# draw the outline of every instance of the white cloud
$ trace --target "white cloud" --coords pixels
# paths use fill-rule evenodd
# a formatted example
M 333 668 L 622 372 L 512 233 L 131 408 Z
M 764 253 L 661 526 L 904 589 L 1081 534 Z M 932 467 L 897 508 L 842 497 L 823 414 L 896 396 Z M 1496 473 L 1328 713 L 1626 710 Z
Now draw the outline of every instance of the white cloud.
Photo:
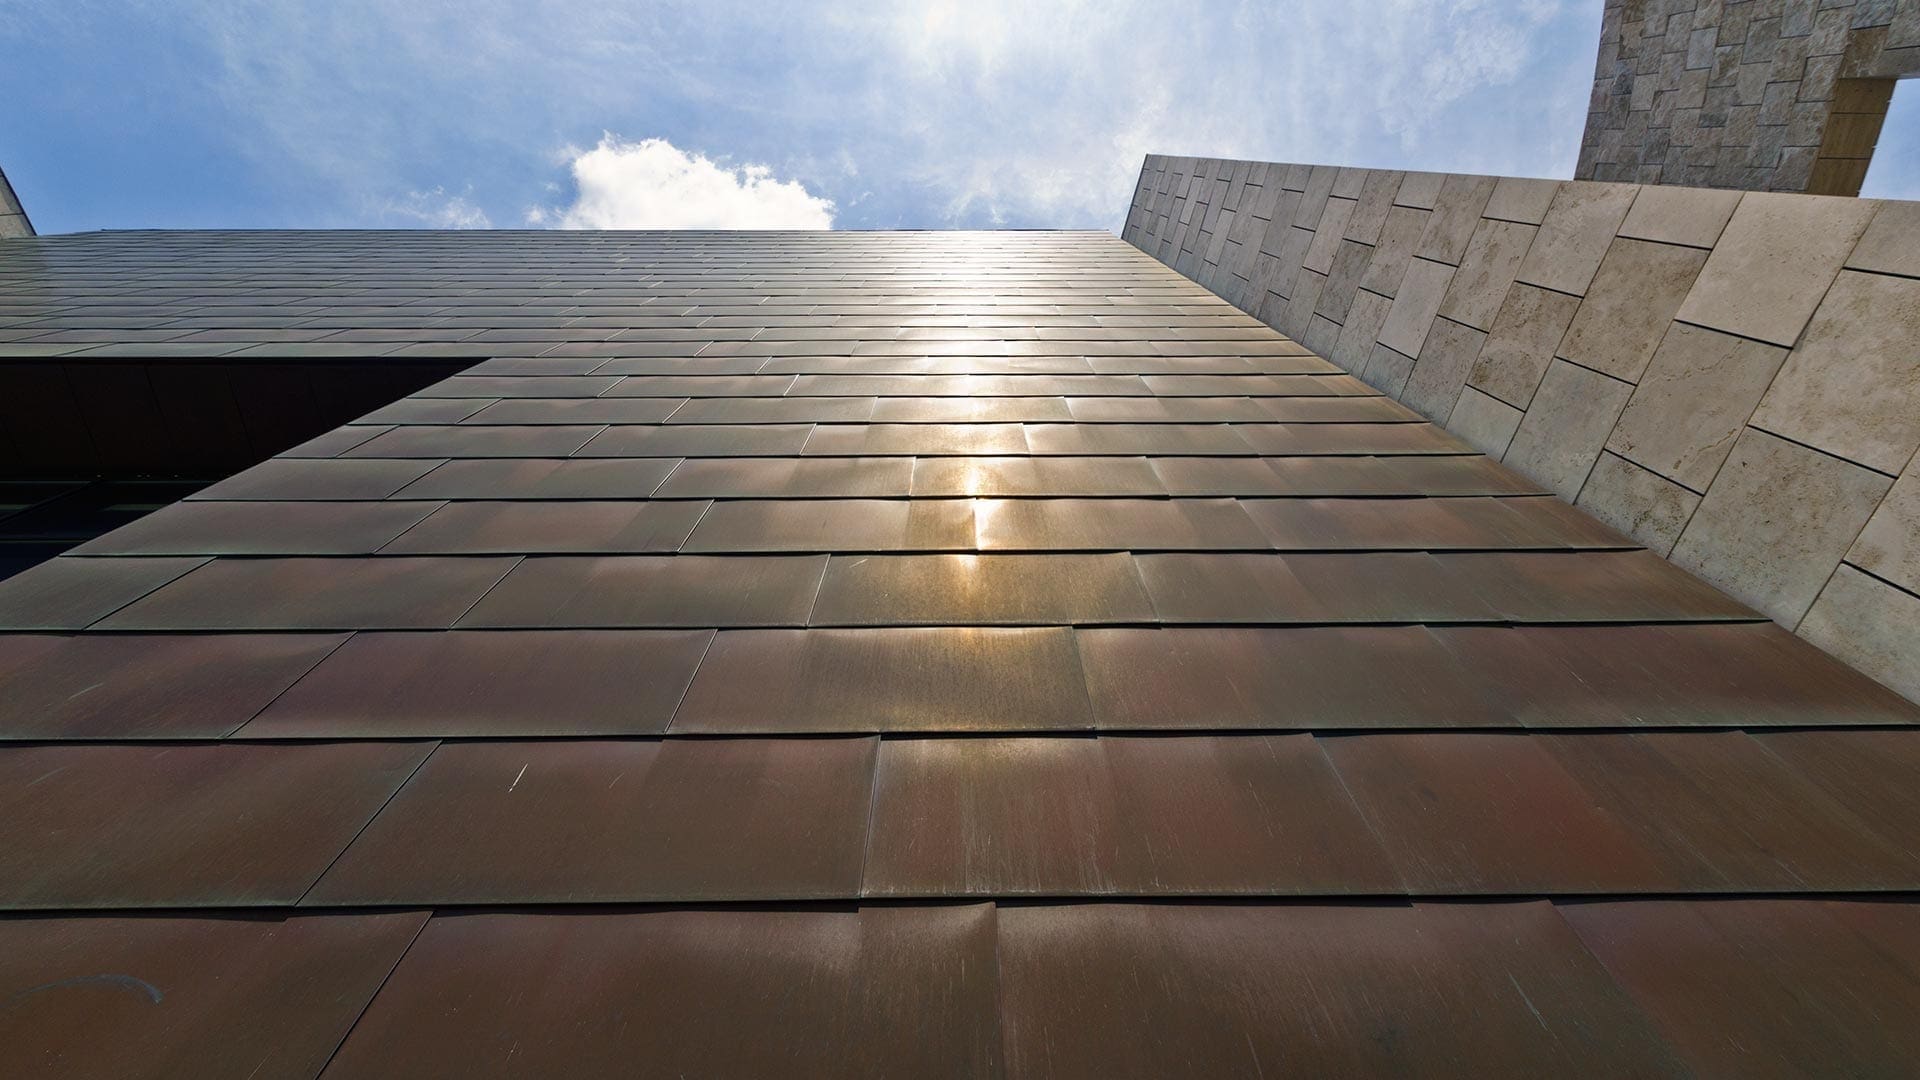
M 799 181 L 775 179 L 767 166 L 751 164 L 739 167 L 720 164 L 699 153 L 683 151 L 661 137 L 629 142 L 607 133 L 592 150 L 574 152 L 569 166 L 576 189 L 574 202 L 561 208 L 535 207 L 528 212 L 529 223 L 579 229 L 831 229 L 835 207 L 832 200 L 813 195 Z
M 380 207 L 380 215 L 390 221 L 396 219 L 422 227 L 437 229 L 485 229 L 493 227 L 489 216 L 469 199 L 470 192 L 458 195 L 449 195 L 442 186 L 428 190 L 409 192 L 405 198 L 389 200 Z

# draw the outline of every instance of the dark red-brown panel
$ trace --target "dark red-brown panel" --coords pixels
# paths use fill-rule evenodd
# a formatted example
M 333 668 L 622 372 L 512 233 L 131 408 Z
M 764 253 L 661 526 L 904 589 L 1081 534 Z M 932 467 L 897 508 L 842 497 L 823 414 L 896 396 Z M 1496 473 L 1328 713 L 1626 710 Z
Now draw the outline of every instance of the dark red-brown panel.
M 308 899 L 319 904 L 470 903 L 847 898 L 857 895 L 866 837 L 876 739 L 491 742 L 445 744 L 328 873 Z
M 1076 633 L 1098 727 L 1123 729 L 1266 728 L 1313 730 L 1389 727 L 1507 726 L 1516 722 L 1480 695 L 1468 673 L 1424 627 L 1185 628 L 1087 628 Z
M 662 498 L 850 498 L 906 496 L 909 492 L 915 460 L 905 458 L 804 459 L 795 458 L 764 459 L 691 459 L 680 462 L 656 493 Z
M 810 619 L 814 625 L 1015 624 L 1138 622 L 1151 619 L 1152 609 L 1129 554 L 1006 555 L 836 556 L 830 560 Z
M 1003 905 L 998 912 L 1002 1033 L 1009 1075 L 1063 1077 L 1461 1076 L 1678 1076 L 1686 1073 L 1644 1018 L 1548 904 L 1531 903 L 1459 906 Z
M 1882 731 L 1847 731 L 1761 732 L 1754 737 L 1762 747 L 1850 811 L 1867 828 L 1911 854 L 1920 854 L 1920 730 L 1886 730 Z
M 711 631 L 650 631 L 540 630 L 516 631 L 359 634 L 283 694 L 242 733 L 249 738 L 326 738 L 420 736 L 606 735 L 655 733 L 665 730 L 712 637 Z
M 342 642 L 344 635 L 154 635 L 0 636 L 0 739 L 47 739 L 220 738 L 244 724 Z
M 382 554 L 499 554 L 672 552 L 678 550 L 708 507 L 705 502 L 631 501 L 482 501 L 448 503 L 382 548 Z M 424 505 L 431 509 L 434 504 L 403 503 L 390 505 Z
M 816 499 L 802 500 L 720 502 L 711 505 L 683 547 L 685 551 L 712 553 L 890 551 L 901 550 L 970 551 L 975 547 L 974 506 L 971 500 L 897 500 Z
M 143 746 L 70 744 L 0 749 L 0 907 L 18 909 L 242 906 L 295 903 L 428 754 L 425 743 L 340 743 L 285 745 L 227 743 Z
M 216 917 L 18 917 L 0 920 L 0 1074 L 15 1077 L 104 1077 L 167 1076 L 225 1078 L 316 1077 L 428 918 L 422 911 L 282 918 L 264 915 Z
M 1272 545 L 1235 501 L 1226 499 L 981 499 L 973 501 L 980 550 L 1268 550 Z
M 351 458 L 520 458 L 565 457 L 581 449 L 603 429 L 596 425 L 455 425 L 451 426 L 411 425 L 388 430 L 338 452 Z
M 446 462 L 402 489 L 396 497 L 430 499 L 642 499 L 650 496 L 679 462 L 672 458 L 577 460 L 547 459 L 471 459 Z
M 1337 778 L 1310 737 L 1249 736 L 955 739 L 889 739 L 882 744 L 865 881 L 867 895 L 1122 895 L 1352 893 L 1398 892 L 1396 877 Z
M 796 911 L 735 910 L 541 914 L 487 913 L 434 917 L 328 1068 L 329 1080 L 405 1075 L 510 1076 L 871 1076 L 974 1078 L 1000 1076 L 993 907 L 984 905 Z
M 207 560 L 200 558 L 89 558 L 65 557 L 52 559 L 0 582 L 0 630 L 78 630 L 86 627 L 195 569 Z
M 1024 496 L 1156 496 L 1166 491 L 1146 457 L 1101 457 L 1064 458 L 1002 457 L 922 457 L 912 461 L 912 494 L 919 498 L 952 496 L 1015 497 Z
M 1091 727 L 1092 721 L 1072 632 L 1066 628 L 894 627 L 877 629 L 739 630 L 717 635 L 673 721 L 673 732 L 726 733 L 1049 730 Z
M 824 556 L 688 556 L 528 557 L 461 620 L 462 627 L 711 627 L 804 625 L 828 561 Z
M 1387 850 L 1407 887 L 1416 893 L 1551 894 L 1678 890 L 1684 885 L 1630 829 L 1596 805 L 1593 796 L 1532 736 L 1524 734 L 1410 733 L 1326 737 L 1320 743 Z
M 330 558 L 219 559 L 130 605 L 100 625 L 104 628 L 137 630 L 447 628 L 515 566 L 514 558 L 397 557 L 393 558 Z
M 219 500 L 363 500 L 387 498 L 434 469 L 441 462 L 434 460 L 348 460 L 276 458 L 261 463 L 199 492 L 192 499 Z
M 1717 620 L 1758 621 L 1756 613 L 1648 551 L 1555 553 L 1450 553 L 1435 556 L 1448 576 L 1477 592 L 1491 608 L 1508 620 L 1519 622 L 1648 622 Z
M 182 501 L 147 515 L 77 548 L 75 554 L 94 555 L 350 555 L 371 553 L 416 525 L 439 505 L 431 502 L 259 501 Z
M 1758 1078 L 1911 1076 L 1920 1057 L 1920 1026 L 1910 1022 L 1920 1011 L 1920 907 L 1911 903 L 1827 902 L 1808 900 L 1725 900 L 1566 904 L 1560 910 L 1566 921 L 1697 1075 Z

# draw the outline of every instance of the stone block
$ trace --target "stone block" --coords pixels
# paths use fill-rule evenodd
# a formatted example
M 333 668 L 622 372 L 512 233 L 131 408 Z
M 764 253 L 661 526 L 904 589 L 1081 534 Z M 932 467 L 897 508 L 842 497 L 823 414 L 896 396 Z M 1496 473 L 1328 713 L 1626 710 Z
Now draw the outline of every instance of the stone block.
M 1537 225 L 1542 221 L 1561 182 L 1556 180 L 1504 177 L 1498 179 L 1482 216 L 1488 218 Z
M 1476 228 L 1496 183 L 1496 178 L 1461 174 L 1449 174 L 1444 177 L 1439 195 L 1416 253 L 1419 257 L 1452 265 L 1459 263 Z
M 1359 196 L 1345 232 L 1345 239 L 1369 245 L 1377 244 L 1396 195 L 1403 184 L 1404 173 L 1390 170 L 1368 170 L 1362 183 Z
M 1849 198 L 1749 192 L 1744 195 L 1677 316 L 1686 321 L 1785 346 L 1793 346 L 1876 210 L 1877 203 Z
M 1707 258 L 1706 250 L 1619 237 L 1610 247 L 1559 349 L 1558 355 L 1630 382 L 1638 381 Z
M 1633 388 L 1631 385 L 1557 358 L 1551 363 L 1503 460 L 1509 465 L 1571 502 L 1583 486 Z
M 1581 303 L 1579 299 L 1528 285 L 1515 284 L 1507 295 L 1469 380 L 1469 384 L 1517 407 L 1526 408 Z
M 1893 486 L 1848 553 L 1848 561 L 1912 592 L 1920 593 L 1920 465 L 1911 465 Z
M 1364 244 L 1349 240 L 1343 240 L 1334 258 L 1330 273 L 1316 305 L 1316 313 L 1343 324 L 1359 287 L 1360 280 L 1373 256 L 1373 249 Z
M 1330 198 L 1315 229 L 1313 239 L 1303 258 L 1302 266 L 1323 275 L 1330 274 L 1334 257 L 1337 251 L 1355 204 L 1352 199 Z
M 1444 422 L 1452 412 L 1487 336 L 1485 332 L 1444 318 L 1434 319 L 1418 357 L 1418 361 L 1400 397 L 1403 403 L 1437 422 Z
M 1448 430 L 1482 452 L 1497 460 L 1504 455 L 1523 415 L 1519 410 L 1468 386 L 1463 390 L 1446 425 Z
M 1395 205 L 1429 211 L 1433 210 L 1438 200 L 1442 185 L 1449 174 L 1423 172 L 1407 172 L 1395 199 Z
M 1392 300 L 1361 289 L 1356 294 L 1332 353 L 1325 358 L 1350 372 L 1356 372 L 1364 368 L 1375 346 L 1378 334 L 1392 305 Z
M 1640 190 L 1619 230 L 1619 236 L 1709 249 L 1715 245 L 1740 200 L 1740 192 L 1678 187 L 1645 187 Z
M 1536 226 L 1508 221 L 1483 218 L 1474 232 L 1451 283 L 1439 314 L 1483 331 L 1490 327 L 1538 230 Z
M 1361 279 L 1361 287 L 1389 298 L 1396 294 L 1425 229 L 1431 211 L 1394 205 L 1389 211 L 1372 258 Z
M 1383 345 L 1376 345 L 1364 374 L 1364 380 L 1384 393 L 1397 399 L 1401 396 L 1414 367 L 1414 360 Z
M 1742 434 L 1672 552 L 1672 560 L 1791 629 L 1798 625 L 1889 488 L 1891 479 L 1843 460 L 1748 427 Z
M 1583 295 L 1640 188 L 1634 185 L 1569 182 L 1560 187 L 1518 275 L 1518 280 L 1569 294 Z
M 1920 202 L 1902 201 L 1881 202 L 1869 225 L 1845 263 L 1846 267 L 1853 269 L 1920 277 Z
M 1575 503 L 1597 519 L 1630 536 L 1663 557 L 1670 553 L 1700 501 L 1700 496 L 1611 452 L 1602 452 Z
M 1920 700 L 1920 666 L 1914 663 L 1916 642 L 1920 642 L 1920 598 L 1842 564 L 1798 628 L 1801 635 L 1839 659 L 1910 699 Z
M 1920 446 L 1920 280 L 1846 271 L 1838 275 L 1800 341 L 1755 414 L 1753 424 L 1894 476 L 1901 471 Z
M 1788 354 L 1786 349 L 1676 322 L 1666 334 L 1607 443 L 1607 449 L 1696 491 L 1708 491 L 1744 425 Z
M 1442 303 L 1454 272 L 1453 266 L 1418 258 L 1411 261 L 1389 314 L 1382 327 L 1378 341 L 1404 356 L 1417 356 Z

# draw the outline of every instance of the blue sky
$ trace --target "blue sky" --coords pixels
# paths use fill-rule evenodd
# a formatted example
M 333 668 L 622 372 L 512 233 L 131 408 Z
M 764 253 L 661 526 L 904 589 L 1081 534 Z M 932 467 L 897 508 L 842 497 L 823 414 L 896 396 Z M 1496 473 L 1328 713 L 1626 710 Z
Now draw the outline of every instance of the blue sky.
M 122 227 L 467 226 L 832 224 L 837 227 L 1119 227 L 1143 153 L 1162 152 L 1543 176 L 1571 175 L 1591 77 L 1602 0 L 1298 0 L 1266 3 L 996 0 L 883 4 L 783 0 L 617 3 L 570 0 L 330 0 L 0 1 L 0 161 L 42 232 Z

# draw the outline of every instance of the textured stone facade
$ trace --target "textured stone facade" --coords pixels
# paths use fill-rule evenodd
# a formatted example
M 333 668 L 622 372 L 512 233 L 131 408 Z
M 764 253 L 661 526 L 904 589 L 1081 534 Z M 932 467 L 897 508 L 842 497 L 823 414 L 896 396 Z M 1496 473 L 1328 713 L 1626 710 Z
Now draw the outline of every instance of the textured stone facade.
M 1920 0 L 1607 0 L 1589 114 L 1576 179 L 1857 196 L 1897 78 L 1920 73 Z
M 1920 203 L 1149 156 L 1123 237 L 1524 474 L 1913 698 L 1920 690 L 1920 465 Z
M 5 176 L 4 172 L 0 172 L 0 238 L 27 236 L 35 235 L 34 229 Z

